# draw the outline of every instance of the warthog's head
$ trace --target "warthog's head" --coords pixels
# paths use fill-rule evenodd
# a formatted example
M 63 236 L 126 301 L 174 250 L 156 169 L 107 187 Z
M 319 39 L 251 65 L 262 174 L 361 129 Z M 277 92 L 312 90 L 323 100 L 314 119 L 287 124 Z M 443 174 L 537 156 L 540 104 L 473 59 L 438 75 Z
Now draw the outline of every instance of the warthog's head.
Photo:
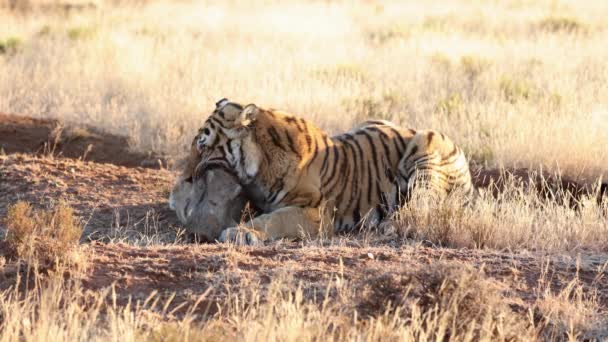
M 209 241 L 213 241 L 217 239 L 223 229 L 237 225 L 241 217 L 242 212 L 246 205 L 247 201 L 237 177 L 224 165 L 220 163 L 200 163 L 196 163 L 197 153 L 192 152 L 191 159 L 186 166 L 184 171 L 178 178 L 174 186 L 169 199 L 169 207 L 175 211 L 180 221 L 185 225 L 188 232 L 193 234 L 197 237 Z

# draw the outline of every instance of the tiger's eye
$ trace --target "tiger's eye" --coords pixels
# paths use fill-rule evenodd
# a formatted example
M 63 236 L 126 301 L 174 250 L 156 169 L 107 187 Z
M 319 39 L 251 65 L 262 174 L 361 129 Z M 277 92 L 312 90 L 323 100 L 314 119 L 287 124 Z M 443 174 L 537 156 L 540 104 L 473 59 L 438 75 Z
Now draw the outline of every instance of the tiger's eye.
M 210 132 L 209 128 L 205 128 L 203 131 L 203 132 L 205 135 L 209 135 L 210 133 Z

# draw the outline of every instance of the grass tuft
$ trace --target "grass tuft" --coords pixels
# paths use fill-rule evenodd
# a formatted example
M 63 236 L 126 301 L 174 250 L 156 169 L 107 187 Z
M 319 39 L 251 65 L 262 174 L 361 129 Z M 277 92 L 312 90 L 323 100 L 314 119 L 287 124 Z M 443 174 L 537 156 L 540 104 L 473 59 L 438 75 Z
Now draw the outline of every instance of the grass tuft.
M 553 17 L 548 17 L 542 20 L 538 23 L 539 28 L 542 30 L 555 33 L 559 32 L 574 33 L 584 33 L 588 31 L 587 27 L 575 18 L 567 17 L 555 17 L 551 16 Z
M 336 65 L 332 67 L 322 68 L 317 69 L 313 71 L 313 76 L 322 79 L 334 82 L 339 81 L 345 82 L 354 81 L 364 81 L 366 77 L 366 70 L 359 65 L 355 63 L 342 63 Z
M 91 38 L 95 33 L 96 31 L 94 28 L 90 27 L 82 27 L 78 26 L 80 27 L 75 27 L 68 29 L 67 34 L 68 38 L 74 41 L 78 40 L 82 40 Z
M 556 195 L 556 199 L 547 199 L 544 194 L 536 189 L 537 184 L 530 186 L 519 184 L 517 179 L 508 175 L 504 175 L 503 193 L 491 195 L 494 185 L 477 193 L 471 198 L 463 198 L 457 195 L 451 196 L 446 200 L 438 202 L 429 200 L 422 191 L 415 192 L 411 200 L 395 214 L 397 232 L 402 236 L 434 245 L 456 248 L 505 248 L 514 249 L 529 248 L 538 250 L 557 251 L 575 250 L 583 246 L 589 250 L 604 250 L 608 245 L 608 239 L 603 236 L 608 226 L 608 217 L 601 216 L 603 209 L 598 205 L 596 199 L 581 199 L 581 209 L 569 208 L 562 204 L 567 193 L 564 189 L 559 188 L 552 190 Z
M 464 106 L 464 102 L 461 95 L 458 93 L 452 93 L 447 96 L 439 101 L 436 106 L 436 110 L 441 113 L 449 117 L 456 115 L 461 112 Z
M 491 62 L 489 60 L 482 58 L 468 55 L 461 57 L 460 62 L 462 68 L 466 76 L 470 79 L 474 79 L 481 75 L 485 71 L 491 66 Z
M 508 76 L 503 75 L 499 81 L 499 87 L 502 95 L 508 102 L 512 103 L 516 103 L 523 100 L 529 100 L 536 96 L 537 93 L 535 88 L 528 81 L 520 79 L 515 79 Z
M 407 39 L 411 34 L 411 30 L 409 27 L 401 25 L 394 25 L 392 26 L 386 27 L 379 29 L 372 30 L 367 33 L 367 39 L 372 43 L 380 45 L 388 43 L 394 40 Z
M 496 283 L 486 278 L 481 271 L 468 266 L 445 264 L 440 262 L 420 271 L 416 276 L 417 281 L 422 289 L 420 299 L 416 306 L 420 308 L 420 314 L 424 319 L 426 324 L 436 325 L 436 329 L 430 330 L 435 333 L 436 340 L 449 339 L 453 336 L 467 336 L 473 340 L 488 339 L 515 340 L 524 340 L 534 337 L 534 331 L 532 325 L 523 317 L 517 314 L 510 308 Z
M 10 37 L 4 40 L 0 40 L 0 55 L 5 54 L 13 54 L 17 52 L 22 45 L 22 41 L 20 38 L 16 37 Z
M 534 314 L 546 340 L 576 340 L 595 341 L 604 340 L 608 334 L 608 315 L 598 301 L 597 293 L 586 288 L 577 277 L 570 281 L 560 291 L 555 291 L 550 287 L 551 282 L 547 279 L 546 273 L 540 281 L 537 290 L 539 296 L 533 309 Z M 600 275 L 606 270 L 600 270 Z
M 357 98 L 344 102 L 349 112 L 353 114 L 358 122 L 360 123 L 370 119 L 377 119 L 393 121 L 395 118 L 394 109 L 399 103 L 398 97 L 391 93 L 387 92 L 380 97 L 369 97 Z
M 35 210 L 28 202 L 20 201 L 8 207 L 8 212 L 4 222 L 7 228 L 6 240 L 10 248 L 18 258 L 36 262 L 42 265 L 51 265 L 57 263 L 70 263 L 70 253 L 78 244 L 83 229 L 80 220 L 75 216 L 72 208 L 67 204 L 63 202 L 48 210 Z
M 53 30 L 50 25 L 46 24 L 48 25 L 44 25 L 38 30 L 37 34 L 39 37 L 43 37 L 51 35 L 53 32 Z

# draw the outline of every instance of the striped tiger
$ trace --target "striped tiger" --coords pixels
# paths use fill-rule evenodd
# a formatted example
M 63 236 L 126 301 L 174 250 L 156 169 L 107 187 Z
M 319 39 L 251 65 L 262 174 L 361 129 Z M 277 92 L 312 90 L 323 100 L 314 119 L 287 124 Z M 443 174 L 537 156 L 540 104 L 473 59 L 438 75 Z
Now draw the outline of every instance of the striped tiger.
M 222 98 L 195 137 L 205 163 L 221 158 L 229 163 L 240 179 L 250 200 L 265 212 L 244 226 L 228 228 L 222 232 L 219 240 L 253 244 L 271 238 L 293 238 L 303 235 L 317 235 L 322 231 L 328 233 L 344 233 L 358 229 L 365 224 L 376 225 L 410 198 L 414 189 L 420 187 L 442 197 L 457 190 L 469 194 L 473 188 L 467 160 L 462 150 L 443 134 L 432 130 L 416 130 L 399 127 L 387 121 L 379 120 L 366 121 L 348 132 L 332 137 L 309 121 L 288 113 L 272 109 L 265 109 L 252 104 L 245 106 Z

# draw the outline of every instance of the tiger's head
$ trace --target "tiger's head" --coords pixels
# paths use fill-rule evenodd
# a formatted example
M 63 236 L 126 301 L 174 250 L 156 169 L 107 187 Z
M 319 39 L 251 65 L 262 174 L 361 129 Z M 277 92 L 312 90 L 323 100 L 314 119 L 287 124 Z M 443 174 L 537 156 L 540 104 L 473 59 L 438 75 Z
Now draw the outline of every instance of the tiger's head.
M 222 138 L 227 139 L 235 139 L 242 138 L 248 135 L 259 111 L 257 106 L 250 104 L 244 107 L 238 103 L 224 98 L 216 103 L 216 108 L 208 118 L 198 132 L 196 138 L 196 145 L 199 152 L 206 148 L 212 147 L 221 142 Z

